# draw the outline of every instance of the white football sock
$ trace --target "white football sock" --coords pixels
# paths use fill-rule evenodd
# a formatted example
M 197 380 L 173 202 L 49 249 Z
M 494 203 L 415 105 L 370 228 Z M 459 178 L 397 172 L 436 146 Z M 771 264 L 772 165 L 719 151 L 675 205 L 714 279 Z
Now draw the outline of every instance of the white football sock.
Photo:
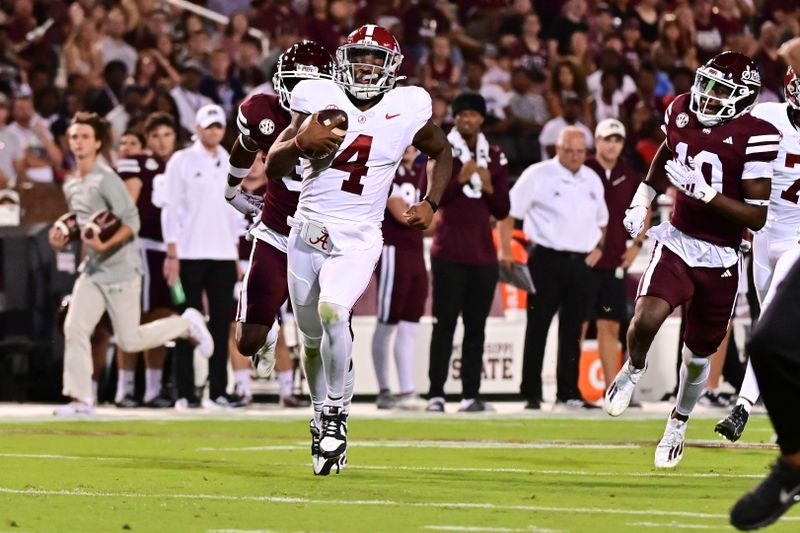
M 381 391 L 390 389 L 389 378 L 389 344 L 390 338 L 396 327 L 395 325 L 378 322 L 375 329 L 372 340 L 372 355 L 377 382 Z
M 143 399 L 145 403 L 152 401 L 160 395 L 161 389 L 162 377 L 163 373 L 162 369 L 155 369 L 145 368 L 145 394 Z
M 353 361 L 351 357 L 349 364 L 347 373 L 345 379 L 345 385 L 343 401 L 343 411 L 349 414 L 354 392 L 354 386 L 355 374 Z
M 678 414 L 685 416 L 689 416 L 703 392 L 710 372 L 710 358 L 694 355 L 685 345 L 682 351 L 682 357 L 683 361 L 681 366 L 679 388 L 677 396 L 675 409 Z
M 395 340 L 394 353 L 398 373 L 399 383 L 399 389 L 401 394 L 413 393 L 415 389 L 413 377 L 414 373 L 415 347 L 416 335 L 420 324 L 415 322 L 400 321 L 398 324 L 397 335 Z
M 345 382 L 352 349 L 353 340 L 349 324 L 350 310 L 342 306 L 327 302 L 319 302 L 319 313 L 323 329 L 321 352 L 327 384 L 327 396 L 324 405 L 342 408 L 345 389 Z
M 315 342 L 307 337 L 304 341 L 312 344 L 312 347 L 304 346 L 301 355 L 302 366 L 306 377 L 315 417 L 317 424 L 319 424 L 323 403 L 327 393 L 327 385 L 325 379 L 325 375 L 319 348 L 319 339 Z
M 284 371 L 277 372 L 277 376 L 279 384 L 279 395 L 282 397 L 287 397 L 292 395 L 292 390 L 294 382 L 294 375 L 293 370 L 288 370 Z
M 135 378 L 135 371 L 131 370 L 126 370 L 120 369 L 118 372 L 118 377 L 117 388 L 115 398 L 115 402 L 120 402 L 125 396 L 134 394 Z M 97 398 L 97 382 L 93 380 L 94 392 L 94 397 Z
M 743 405 L 747 413 L 749 413 L 753 405 L 757 402 L 760 395 L 760 390 L 750 359 L 748 359 L 746 370 L 737 401 L 737 405 Z
M 251 384 L 251 373 L 250 369 L 241 369 L 234 371 L 235 389 L 236 393 L 243 397 L 248 398 L 252 397 Z
M 91 405 L 97 405 L 98 403 L 98 393 L 99 385 L 97 381 L 96 380 L 92 380 L 92 400 L 90 404 Z

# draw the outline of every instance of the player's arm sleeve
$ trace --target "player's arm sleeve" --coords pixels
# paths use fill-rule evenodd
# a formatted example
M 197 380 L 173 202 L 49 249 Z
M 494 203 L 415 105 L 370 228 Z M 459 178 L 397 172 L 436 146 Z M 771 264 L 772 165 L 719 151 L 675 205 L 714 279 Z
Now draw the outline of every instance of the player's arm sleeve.
M 748 137 L 745 149 L 745 162 L 742 176 L 742 180 L 763 178 L 772 176 L 772 161 L 777 158 L 779 150 L 781 138 L 781 134 L 777 129 L 770 127 L 769 129 L 765 128 L 756 132 Z
M 122 223 L 130 227 L 134 235 L 138 234 L 140 227 L 140 222 L 138 210 L 135 205 L 123 182 L 119 177 L 114 175 L 104 177 L 100 184 L 101 194 L 109 208 L 109 210 L 119 217 Z
M 116 171 L 121 179 L 125 181 L 132 179 L 140 178 L 141 168 L 138 160 L 130 158 L 120 159 L 116 166 Z
M 494 149 L 489 167 L 494 191 L 492 195 L 484 195 L 484 198 L 490 211 L 494 218 L 499 220 L 507 217 L 510 209 L 508 167 L 508 162 L 504 153 L 498 149 Z
M 659 127 L 665 136 L 665 141 L 671 152 L 673 149 L 669 144 L 669 140 L 668 129 L 672 115 L 674 111 L 675 100 L 673 100 L 665 110 L 664 119 L 664 123 Z
M 179 243 L 182 229 L 180 221 L 180 214 L 183 208 L 184 199 L 184 186 L 182 182 L 183 170 L 183 153 L 179 153 L 171 158 L 167 163 L 163 177 L 163 182 L 166 189 L 167 203 L 162 207 L 161 216 L 161 222 L 163 238 L 165 243 Z

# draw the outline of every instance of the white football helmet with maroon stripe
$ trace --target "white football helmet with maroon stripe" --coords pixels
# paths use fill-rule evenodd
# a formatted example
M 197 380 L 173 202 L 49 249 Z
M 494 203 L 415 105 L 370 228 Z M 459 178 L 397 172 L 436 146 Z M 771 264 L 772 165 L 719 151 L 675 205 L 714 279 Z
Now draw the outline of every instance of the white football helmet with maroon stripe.
M 393 34 L 383 27 L 372 24 L 367 24 L 353 31 L 346 39 L 345 43 L 338 48 L 336 53 L 340 82 L 351 95 L 360 100 L 369 100 L 394 88 L 395 84 L 398 79 L 397 72 L 402 62 L 403 58 L 399 44 Z

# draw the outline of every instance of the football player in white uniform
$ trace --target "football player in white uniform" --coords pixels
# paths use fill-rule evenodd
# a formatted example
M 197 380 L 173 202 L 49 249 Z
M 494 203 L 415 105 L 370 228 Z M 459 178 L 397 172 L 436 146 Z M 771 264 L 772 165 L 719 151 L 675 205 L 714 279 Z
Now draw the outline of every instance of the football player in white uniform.
M 785 103 L 759 103 L 753 109 L 751 114 L 772 124 L 779 129 L 782 135 L 778 156 L 772 161 L 773 174 L 767 222 L 763 229 L 755 234 L 753 242 L 753 272 L 757 295 L 763 312 L 774 298 L 777 286 L 781 283 L 800 254 L 800 207 L 797 203 L 800 199 L 800 128 L 800 78 L 790 66 L 784 78 Z M 737 402 L 729 416 L 717 423 L 714 430 L 731 441 L 737 441 L 743 432 L 753 405 L 759 398 L 760 391 L 752 366 L 749 361 Z
M 432 165 L 427 195 L 406 212 L 408 225 L 421 230 L 428 227 L 451 174 L 452 156 L 444 131 L 431 122 L 431 97 L 419 87 L 394 87 L 403 57 L 396 39 L 387 29 L 369 23 L 352 32 L 337 50 L 338 80 L 303 80 L 294 87 L 291 98 L 292 121 L 271 147 L 267 159 L 267 176 L 276 180 L 287 174 L 300 156 L 304 156 L 299 206 L 294 216 L 289 218 L 288 269 L 289 293 L 306 351 L 320 349 L 321 358 L 306 357 L 306 362 L 318 361 L 319 365 L 305 365 L 319 434 L 319 455 L 326 460 L 335 460 L 346 451 L 347 415 L 342 406 L 346 380 L 352 378 L 350 313 L 354 304 L 366 288 L 382 250 L 381 223 L 395 173 L 407 146 L 412 144 L 430 157 Z M 317 121 L 317 113 L 330 108 L 345 111 L 349 127 L 343 137 L 337 133 L 345 118 L 338 117 L 325 126 Z

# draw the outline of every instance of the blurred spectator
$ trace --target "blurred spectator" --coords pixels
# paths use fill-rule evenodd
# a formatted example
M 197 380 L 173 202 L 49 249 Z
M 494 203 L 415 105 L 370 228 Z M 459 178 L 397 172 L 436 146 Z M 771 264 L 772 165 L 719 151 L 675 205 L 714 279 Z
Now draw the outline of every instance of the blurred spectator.
M 693 70 L 698 66 L 696 51 L 692 43 L 692 29 L 686 29 L 681 27 L 677 18 L 674 13 L 665 13 L 661 20 L 661 27 L 659 37 L 653 48 L 653 57 L 660 69 L 668 69 L 679 66 L 685 66 Z
M 623 74 L 621 91 L 625 97 L 636 92 L 636 86 L 633 79 L 627 73 L 626 66 L 619 51 L 607 46 L 602 52 L 598 60 L 598 69 L 586 77 L 586 86 L 588 90 L 595 98 L 599 98 L 602 89 L 600 81 L 604 71 L 608 70 L 622 72 Z
M 702 64 L 716 54 L 720 52 L 723 42 L 723 33 L 720 27 L 718 18 L 713 12 L 712 0 L 695 0 L 693 5 L 694 15 L 695 37 L 695 42 L 698 52 L 698 59 Z
M 625 66 L 635 71 L 638 68 L 640 56 L 647 53 L 648 47 L 643 44 L 639 20 L 635 18 L 631 17 L 625 20 L 622 25 L 621 32 L 623 43 L 623 50 L 622 55 Z
M 569 47 L 572 34 L 577 31 L 588 32 L 589 28 L 586 23 L 587 5 L 586 0 L 567 0 L 563 7 L 561 16 L 553 22 L 549 29 L 548 37 L 549 39 L 548 46 L 550 56 L 565 55 L 569 54 Z
M 435 35 L 447 35 L 450 30 L 450 22 L 444 12 L 437 7 L 435 0 L 419 0 L 416 4 L 408 7 L 402 16 L 402 23 L 404 30 L 403 50 L 405 55 L 414 57 L 416 63 L 423 61 L 429 53 Z
M 766 21 L 761 25 L 759 39 L 759 51 L 752 57 L 759 68 L 762 84 L 762 90 L 767 89 L 777 95 L 782 95 L 784 75 L 786 71 L 786 67 L 783 61 L 778 56 L 777 51 L 780 44 L 780 36 L 778 26 L 774 23 L 770 21 Z
M 657 80 L 657 71 L 654 65 L 650 61 L 642 64 L 637 73 L 636 92 L 628 96 L 624 101 L 621 109 L 616 117 L 609 116 L 603 118 L 618 118 L 629 128 L 632 121 L 633 112 L 637 105 L 641 102 L 648 108 L 649 108 L 656 119 L 661 119 L 666 108 L 663 105 L 663 101 L 655 95 L 655 91 Z
M 502 35 L 500 41 L 506 53 L 514 59 L 514 64 L 529 69 L 536 68 L 546 72 L 549 67 L 549 54 L 546 46 L 540 37 L 541 25 L 539 16 L 532 11 L 524 17 L 520 36 Z
M 563 114 L 553 118 L 546 122 L 539 136 L 539 141 L 541 153 L 541 160 L 551 159 L 556 153 L 556 146 L 562 131 L 569 126 L 573 126 L 584 134 L 586 147 L 593 149 L 593 136 L 591 131 L 580 119 L 583 113 L 584 103 L 576 93 L 564 93 L 563 110 Z
M 4 13 L 0 10 L 0 90 L 7 93 L 11 92 L 16 85 L 18 78 L 19 80 L 20 64 L 18 58 L 9 39 L 9 24 Z
M 588 37 L 587 33 L 581 31 L 577 31 L 572 34 L 570 41 L 568 57 L 578 65 L 584 73 L 594 71 L 596 67 L 593 57 L 592 51 L 590 50 Z
M 157 84 L 165 80 L 170 86 L 180 84 L 181 80 L 181 76 L 172 66 L 159 50 L 154 49 L 140 51 L 133 73 L 133 83 L 147 92 L 157 89 Z M 149 93 L 149 97 L 145 101 L 146 105 L 149 104 L 153 95 Z
M 487 69 L 481 60 L 467 60 L 465 64 L 465 82 L 463 89 L 468 92 L 472 92 L 481 94 L 486 102 L 487 114 L 487 120 L 490 123 L 502 120 L 506 118 L 505 108 L 508 104 L 509 94 L 501 87 L 493 83 L 483 83 L 483 77 Z
M 106 35 L 100 39 L 96 46 L 101 58 L 101 63 L 104 67 L 109 61 L 118 60 L 125 64 L 128 72 L 134 72 L 137 58 L 137 53 L 135 49 L 127 43 L 124 39 L 126 32 L 126 15 L 121 7 L 115 6 L 110 9 L 106 18 L 105 31 Z
M 592 268 L 602 256 L 608 213 L 604 199 L 603 185 L 596 173 L 584 165 L 587 149 L 582 130 L 571 127 L 562 131 L 558 139 L 557 157 L 536 164 L 526 169 L 512 188 L 510 217 L 501 226 L 501 258 L 504 265 L 511 265 L 510 240 L 515 221 L 522 224 L 525 234 L 535 244 L 529 255 L 529 266 L 536 294 L 528 300 L 528 320 L 526 330 L 521 393 L 529 409 L 539 409 L 542 399 L 541 373 L 548 332 L 553 316 L 559 314 L 557 381 L 556 405 L 571 408 L 594 408 L 582 399 L 578 387 L 581 329 L 586 313 Z
M 486 321 L 494 295 L 498 277 L 497 253 L 494 246 L 491 232 L 493 221 L 505 219 L 509 208 L 507 159 L 498 146 L 491 146 L 481 130 L 486 114 L 485 102 L 481 96 L 473 93 L 461 93 L 453 102 L 452 109 L 456 124 L 447 137 L 454 151 L 453 176 L 440 201 L 441 214 L 436 226 L 431 252 L 433 321 L 434 325 L 431 339 L 429 376 L 430 380 L 428 411 L 444 412 L 444 385 L 448 376 L 453 348 L 453 338 L 459 315 L 463 319 L 464 335 L 461 351 L 462 400 L 458 411 L 472 412 L 487 411 L 487 406 L 479 399 Z
M 179 122 L 182 128 L 191 135 L 195 130 L 195 118 L 198 110 L 204 106 L 213 103 L 211 99 L 199 92 L 203 74 L 203 69 L 197 62 L 187 62 L 182 65 L 181 80 L 181 84 L 172 89 L 169 94 L 173 99 L 179 112 Z
M 262 45 L 261 40 L 251 36 L 245 36 L 239 46 L 239 58 L 237 62 L 234 66 L 234 76 L 239 79 L 244 92 L 249 94 L 254 88 L 266 82 L 267 80 L 259 65 L 262 57 Z
M 93 85 L 100 86 L 102 82 L 98 75 L 103 71 L 104 64 L 100 50 L 98 49 L 99 37 L 95 24 L 89 20 L 85 20 L 73 29 L 64 46 L 63 53 L 67 74 L 80 74 L 88 77 Z
M 331 54 L 335 54 L 337 48 L 341 43 L 344 30 L 341 25 L 330 17 L 329 4 L 329 0 L 311 0 L 309 3 L 308 12 L 305 21 L 305 26 L 307 31 L 307 35 L 311 37 L 317 42 L 324 46 Z M 382 25 L 377 18 L 370 18 L 367 23 L 375 23 Z M 388 2 L 369 2 L 368 5 L 379 4 L 385 4 Z
M 34 107 L 37 113 L 40 115 L 50 131 L 55 136 L 65 133 L 69 120 L 68 116 L 64 112 L 61 92 L 53 86 L 47 86 L 34 93 Z
M 630 15 L 638 22 L 638 26 L 642 38 L 649 43 L 653 43 L 657 41 L 659 33 L 659 13 L 658 9 L 660 0 L 640 0 L 631 10 Z
M 252 0 L 207 0 L 206 7 L 225 16 L 232 17 L 237 12 L 242 12 L 247 13 L 253 4 Z
M 565 94 L 575 94 L 580 99 L 581 105 L 581 112 L 579 116 L 583 120 L 589 115 L 588 110 L 588 102 L 589 92 L 587 88 L 586 80 L 585 76 L 579 67 L 573 62 L 569 60 L 561 60 L 553 67 L 550 79 L 550 89 L 546 96 L 549 111 L 552 116 L 556 117 L 563 114 L 562 102 Z
M 179 58 L 180 63 L 191 62 L 195 62 L 207 69 L 208 63 L 210 47 L 210 38 L 206 30 L 201 28 L 189 33 L 185 45 L 182 49 Z
M 111 110 L 105 117 L 110 126 L 111 137 L 113 146 L 117 145 L 124 131 L 137 125 L 144 119 L 147 113 L 147 108 L 143 105 L 144 95 L 144 91 L 141 87 L 132 84 L 126 86 L 123 90 L 120 103 Z
M 106 64 L 103 70 L 103 77 L 104 83 L 100 88 L 94 89 L 88 97 L 88 107 L 98 114 L 104 116 L 119 104 L 124 84 L 128 74 L 125 64 L 119 61 L 114 60 Z M 91 77 L 85 75 L 84 77 L 91 83 Z
M 290 33 L 297 36 L 303 35 L 305 30 L 303 26 L 303 16 L 294 9 L 290 0 L 275 0 L 271 2 L 265 2 L 259 7 L 254 16 L 250 19 L 251 26 L 267 33 L 271 38 L 275 38 L 280 34 Z M 293 43 L 286 46 L 281 46 L 281 52 L 287 48 Z
M 22 169 L 27 179 L 35 182 L 46 183 L 52 183 L 55 178 L 54 169 L 60 168 L 62 161 L 62 152 L 54 142 L 53 137 L 45 121 L 35 112 L 30 87 L 22 86 L 14 99 L 12 107 L 12 116 L 15 122 L 9 126 L 9 131 L 15 136 L 25 152 Z
M 13 3 L 13 10 L 9 22 L 9 37 L 13 43 L 20 43 L 25 41 L 26 35 L 30 30 L 34 29 L 37 25 L 36 19 L 34 15 L 34 4 L 32 0 L 15 0 Z
M 516 172 L 540 160 L 539 137 L 542 127 L 550 118 L 543 94 L 545 89 L 545 76 L 539 71 L 530 71 L 517 67 L 512 74 L 512 92 L 508 103 L 507 112 L 508 131 L 513 143 L 515 156 L 512 161 L 512 169 Z
M 608 118 L 618 118 L 622 111 L 621 107 L 625 99 L 621 90 L 622 82 L 622 72 L 614 70 L 607 70 L 602 72 L 601 81 L 601 92 L 599 97 L 594 96 L 589 100 L 590 114 L 592 121 L 589 125 L 594 125 Z
M 143 19 L 137 27 L 128 34 L 128 41 L 131 42 L 135 49 L 140 50 L 155 48 L 159 45 L 159 40 L 164 37 L 170 38 L 169 16 L 167 12 L 160 8 L 155 8 L 148 11 Z
M 445 131 L 448 131 L 452 125 L 452 117 L 450 113 L 449 101 L 442 95 L 435 93 L 431 95 L 432 101 L 432 112 L 431 121 Z
M 528 16 L 536 14 L 533 8 L 532 0 L 514 0 L 511 5 L 508 11 L 500 21 L 498 31 L 501 41 L 506 37 L 519 38 L 523 35 L 523 28 L 526 22 Z
M 9 119 L 9 110 L 10 104 L 9 100 L 5 94 L 0 93 L 0 147 L 0 189 L 13 188 L 17 185 L 17 177 L 24 169 L 25 149 L 18 136 L 13 133 L 7 124 Z
M 605 2 L 600 2 L 595 8 L 592 16 L 589 22 L 590 29 L 588 34 L 589 46 L 591 53 L 596 56 L 600 54 L 607 37 L 616 31 L 616 21 L 609 4 Z
M 121 135 L 118 145 L 117 153 L 120 160 L 144 153 L 145 143 L 144 135 L 138 131 L 129 129 Z M 118 167 L 117 172 L 121 173 Z M 133 201 L 137 201 L 135 197 Z
M 233 62 L 238 61 L 240 47 L 243 39 L 247 34 L 249 27 L 249 20 L 246 14 L 240 10 L 231 14 L 230 18 L 221 38 L 218 46 L 227 53 Z
M 445 35 L 437 35 L 432 38 L 431 52 L 419 66 L 419 82 L 427 91 L 437 90 L 449 98 L 454 97 L 458 90 L 458 86 L 461 76 L 461 69 L 451 62 L 451 46 L 450 39 Z
M 200 93 L 208 97 L 215 103 L 221 106 L 225 111 L 230 116 L 234 108 L 244 98 L 244 91 L 240 81 L 235 73 L 231 72 L 231 58 L 225 50 L 217 48 L 210 54 L 209 71 L 202 81 L 199 89 Z

